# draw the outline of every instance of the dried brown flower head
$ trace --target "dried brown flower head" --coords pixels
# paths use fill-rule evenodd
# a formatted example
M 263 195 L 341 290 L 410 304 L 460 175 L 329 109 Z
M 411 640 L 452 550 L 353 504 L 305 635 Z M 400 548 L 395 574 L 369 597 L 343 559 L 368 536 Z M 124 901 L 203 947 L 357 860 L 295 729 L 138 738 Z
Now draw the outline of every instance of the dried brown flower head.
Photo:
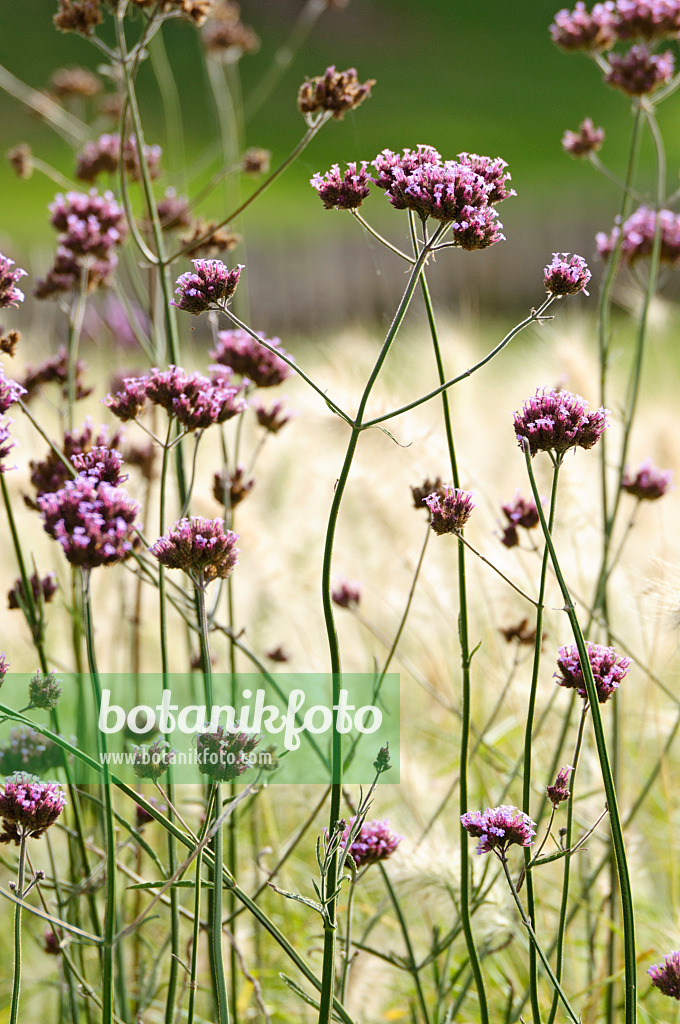
M 266 174 L 269 170 L 271 162 L 271 152 L 267 149 L 256 147 L 251 147 L 244 152 L 241 165 L 242 172 L 246 174 Z
M 499 630 L 509 644 L 515 639 L 519 645 L 534 645 L 536 640 L 536 629 L 529 629 L 529 622 L 527 618 L 523 618 L 518 624 L 505 628 Z
M 59 68 L 51 76 L 52 89 L 57 96 L 61 98 L 70 96 L 91 97 L 101 92 L 102 84 L 98 76 L 88 69 L 78 66 Z
M 6 156 L 9 163 L 19 178 L 24 179 L 30 178 L 33 171 L 32 152 L 31 148 L 27 143 L 22 143 L 6 152 Z
M 208 221 L 200 218 L 193 222 L 191 232 L 179 238 L 179 243 L 182 247 L 192 246 L 185 254 L 191 257 L 203 257 L 214 258 L 225 252 L 233 250 L 241 241 L 241 236 L 225 227 L 219 227 L 217 221 Z M 191 245 L 195 241 L 197 245 Z
M 0 352 L 8 355 L 12 358 L 15 354 L 16 347 L 21 338 L 21 333 L 16 330 L 10 330 L 5 336 L 2 327 L 0 327 Z
M 59 0 L 59 9 L 53 19 L 55 25 L 58 30 L 64 32 L 74 31 L 85 36 L 92 35 L 96 26 L 102 23 L 103 17 L 100 8 L 99 0 Z

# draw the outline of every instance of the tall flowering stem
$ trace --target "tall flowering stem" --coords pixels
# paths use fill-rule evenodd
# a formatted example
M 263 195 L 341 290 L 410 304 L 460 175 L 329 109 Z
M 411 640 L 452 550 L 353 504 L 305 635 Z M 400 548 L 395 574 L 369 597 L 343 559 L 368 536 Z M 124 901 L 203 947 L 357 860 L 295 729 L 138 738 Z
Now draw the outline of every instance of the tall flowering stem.
M 443 229 L 439 227 L 422 251 L 412 269 L 404 292 L 378 357 L 364 389 L 355 419 L 351 426 L 351 433 L 342 467 L 335 488 L 327 525 L 322 572 L 322 591 L 323 609 L 329 647 L 333 688 L 332 705 L 339 705 L 341 685 L 341 657 L 334 617 L 332 595 L 332 558 L 336 528 L 341 505 L 360 435 L 365 428 L 364 417 L 371 392 L 406 313 L 424 267 Z M 336 851 L 330 862 L 326 889 L 331 895 L 328 902 L 324 928 L 324 945 L 319 1014 L 319 1024 L 330 1024 L 333 1001 L 337 914 L 338 856 Z M 342 776 L 342 738 L 337 726 L 337 711 L 333 710 L 332 728 L 331 791 L 329 822 L 329 835 L 333 834 L 337 823 L 341 818 Z
M 112 784 L 107 757 L 107 744 L 105 732 L 97 730 L 98 744 L 101 757 L 101 773 L 103 794 L 106 862 L 106 905 L 102 957 L 102 1024 L 113 1024 L 114 1014 L 114 972 L 113 968 L 117 912 L 116 895 L 116 841 L 112 795 Z M 82 600 L 85 622 L 85 630 L 88 664 L 97 715 L 101 706 L 102 692 L 95 651 L 89 568 L 81 568 Z
M 459 636 L 462 672 L 460 758 L 459 765 L 459 812 L 462 816 L 468 809 L 468 774 L 471 702 L 471 659 L 468 627 L 465 548 L 460 541 L 457 546 L 458 564 Z M 467 843 L 464 839 L 461 825 L 461 844 L 460 915 L 470 964 L 475 980 L 479 1003 L 481 1024 L 488 1024 L 489 1012 L 481 964 L 472 929 L 470 902 L 472 876 Z M 433 346 L 440 386 L 445 384 L 446 378 L 434 312 L 425 274 L 421 275 L 421 289 L 425 303 Z M 460 488 L 460 482 L 451 420 L 448 391 L 441 390 L 442 409 L 454 488 Z M 415 253 L 414 221 L 411 215 L 410 220 Z
M 625 1024 L 635 1024 L 637 1017 L 636 995 L 637 991 L 636 978 L 635 933 L 633 898 L 622 827 L 612 769 L 609 757 L 596 686 L 585 642 L 571 596 L 560 567 L 550 530 L 543 511 L 533 471 L 528 441 L 523 445 L 527 470 L 553 568 L 559 584 L 579 655 L 579 659 L 592 715 L 593 728 L 608 808 L 613 847 L 621 895 L 621 904 L 624 938 L 624 954 L 625 958 L 624 983 Z
M 14 968 L 9 1020 L 9 1024 L 17 1024 L 18 1017 L 21 983 L 22 949 L 22 905 L 17 901 L 14 910 Z M 23 895 L 26 855 L 26 835 L 22 833 L 20 841 L 18 873 L 17 874 L 16 893 L 20 900 Z

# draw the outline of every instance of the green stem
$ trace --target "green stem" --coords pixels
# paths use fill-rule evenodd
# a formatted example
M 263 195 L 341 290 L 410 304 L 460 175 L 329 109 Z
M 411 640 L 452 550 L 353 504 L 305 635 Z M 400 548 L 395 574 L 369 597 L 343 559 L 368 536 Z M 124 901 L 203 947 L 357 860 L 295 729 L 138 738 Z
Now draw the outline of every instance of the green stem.
M 523 799 L 522 808 L 525 814 L 531 815 L 532 750 L 534 737 L 533 731 L 543 636 L 543 614 L 549 552 L 546 544 L 543 551 L 536 617 L 536 634 L 530 691 L 527 707 L 524 748 L 523 783 Z M 541 1017 L 538 996 L 538 967 L 535 947 L 530 945 L 530 980 L 529 984 L 533 1018 L 536 1024 L 540 1024 Z M 556 505 L 559 470 L 559 463 L 554 466 L 549 515 L 549 529 L 553 529 Z M 533 927 L 535 927 L 535 908 L 533 878 L 527 869 L 526 884 L 528 913 Z M 530 850 L 525 848 L 524 855 L 527 868 L 531 858 Z
M 333 548 L 339 512 L 360 434 L 364 428 L 363 419 L 371 392 L 405 315 L 423 269 L 442 228 L 434 235 L 430 246 L 424 247 L 413 267 L 403 295 L 378 357 L 362 394 L 340 474 L 336 484 L 327 526 L 322 571 L 322 591 L 323 609 L 330 654 L 333 693 L 332 704 L 339 705 L 341 684 L 341 664 L 339 644 L 335 624 L 331 591 L 331 579 Z M 322 979 L 318 1024 L 330 1024 L 332 1010 L 335 973 L 335 947 L 337 902 L 338 858 L 337 852 L 331 857 L 327 879 L 327 890 L 331 895 L 327 905 L 327 915 L 325 919 Z M 340 819 L 342 780 L 342 737 L 337 727 L 337 711 L 334 707 L 332 729 L 331 794 L 328 835 L 332 835 L 336 824 Z
M 574 787 L 583 741 L 587 711 L 587 705 L 584 701 L 580 718 L 573 760 L 573 770 L 570 775 L 570 792 L 567 808 L 567 815 L 566 830 L 564 834 L 564 848 L 568 851 L 564 859 L 563 880 L 560 910 L 556 941 L 555 966 L 555 972 L 557 979 L 561 982 L 562 978 L 566 933 L 570 879 L 571 853 L 573 830 Z M 556 1017 L 558 1005 L 558 996 L 555 992 L 547 1024 L 554 1024 Z
M 528 445 L 525 441 L 525 460 L 544 535 L 552 563 L 560 588 L 578 652 L 586 690 L 592 714 L 593 727 L 610 820 L 610 825 L 621 894 L 621 903 L 624 938 L 624 948 L 625 1024 L 636 1024 L 636 969 L 634 907 L 624 840 L 614 781 L 610 763 L 596 688 L 585 642 L 569 591 L 564 578 L 542 508 L 532 467 Z
M 388 874 L 383 864 L 379 862 L 378 865 L 397 917 L 406 949 L 410 967 L 410 972 L 413 977 L 418 999 L 425 1024 L 430 1024 L 430 1018 L 421 983 L 419 973 L 420 969 L 416 961 L 405 916 L 404 915 L 398 898 Z
M 465 552 L 465 546 L 459 541 L 457 545 L 458 567 L 459 615 L 458 624 L 462 677 L 461 710 L 461 737 L 459 779 L 459 816 L 468 811 L 468 778 L 471 708 L 471 657 L 469 641 Z M 481 1024 L 488 1024 L 489 1018 L 488 1004 L 481 963 L 472 928 L 470 898 L 473 880 L 466 835 L 461 823 L 460 914 L 470 965 L 475 981 L 479 1004 Z M 421 277 L 421 288 L 426 308 L 440 385 L 444 384 L 446 377 L 431 298 L 424 273 Z M 456 488 L 460 488 L 460 483 L 449 404 L 449 397 L 446 390 L 441 390 L 443 415 L 453 482 Z M 413 232 L 414 247 L 415 251 L 415 236 Z
M 17 1024 L 19 1007 L 21 980 L 22 939 L 21 930 L 22 907 L 20 903 L 15 903 L 14 922 L 14 967 L 9 1024 Z M 17 880 L 17 897 L 22 898 L 23 894 L 26 852 L 26 835 L 22 832 L 20 840 L 19 860 Z
M 104 938 L 102 954 L 102 1024 L 112 1024 L 114 1015 L 113 998 L 113 960 L 116 925 L 116 843 L 111 788 L 111 780 L 107 756 L 106 734 L 97 730 L 100 757 L 104 807 L 106 863 L 106 908 L 104 926 Z M 90 588 L 90 570 L 83 569 L 81 574 L 82 582 L 82 596 L 85 619 L 85 629 L 88 663 L 96 710 L 98 716 L 101 703 L 101 686 L 96 660 Z M 125 1014 L 125 1007 L 120 1008 Z
M 523 923 L 529 935 L 531 943 L 535 948 L 543 966 L 554 987 L 555 991 L 562 1003 L 570 1019 L 576 1024 L 580 1024 L 580 1018 L 575 1014 L 552 969 L 546 955 L 538 941 L 530 920 L 525 912 L 509 871 L 505 855 L 499 857 L 511 892 Z

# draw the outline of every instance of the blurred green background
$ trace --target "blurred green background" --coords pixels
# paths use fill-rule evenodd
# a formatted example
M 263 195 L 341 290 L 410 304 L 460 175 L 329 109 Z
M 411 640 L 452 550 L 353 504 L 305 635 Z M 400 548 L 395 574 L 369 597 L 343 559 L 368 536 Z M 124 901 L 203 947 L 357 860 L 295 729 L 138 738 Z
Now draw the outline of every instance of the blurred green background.
M 450 158 L 462 150 L 502 156 L 509 164 L 518 196 L 503 205 L 501 216 L 508 242 L 487 253 L 470 253 L 441 287 L 473 304 L 492 285 L 497 306 L 537 300 L 535 278 L 554 250 L 578 251 L 591 260 L 596 230 L 609 230 L 619 200 L 616 190 L 586 165 L 562 154 L 561 133 L 588 116 L 608 131 L 602 158 L 615 172 L 623 174 L 631 124 L 629 100 L 601 83 L 601 71 L 582 54 L 564 54 L 551 43 L 548 28 L 558 6 L 550 0 L 488 0 L 482 6 L 450 0 L 353 0 L 343 9 L 328 9 L 264 106 L 248 121 L 245 142 L 272 150 L 275 165 L 300 139 L 304 126 L 294 101 L 303 76 L 322 73 L 326 65 L 355 66 L 361 79 L 376 78 L 372 98 L 342 121 L 329 124 L 269 194 L 251 208 L 238 227 L 247 236 L 250 260 L 256 253 L 268 282 L 266 295 L 291 292 L 278 278 L 280 264 L 295 251 L 302 277 L 326 262 L 324 281 L 342 266 L 341 304 L 360 287 L 364 274 L 383 276 L 383 256 L 347 217 L 325 212 L 308 183 L 311 175 L 337 161 L 373 158 L 378 151 L 429 142 Z M 31 0 L 30 5 L 11 0 L 3 5 L 1 64 L 37 89 L 47 88 L 54 68 L 75 63 L 96 68 L 102 55 L 79 35 L 56 33 L 51 22 L 56 0 Z M 177 83 L 182 111 L 184 144 L 191 161 L 218 139 L 218 120 L 201 61 L 199 35 L 190 23 L 177 21 L 165 25 L 164 40 Z M 54 244 L 45 209 L 57 188 L 40 175 L 20 183 L 4 161 L 0 167 L 0 188 L 5 199 L 0 220 L 0 241 L 22 257 Z M 241 59 L 238 70 L 245 102 L 267 71 L 304 5 L 303 0 L 242 0 L 242 18 L 262 39 L 259 53 Z M 68 146 L 17 101 L 2 95 L 0 99 L 3 149 L 27 140 L 39 155 L 70 176 L 74 164 Z M 165 145 L 166 182 L 185 189 L 177 152 L 164 139 L 163 102 L 148 61 L 140 73 L 140 90 L 148 141 Z M 675 98 L 663 107 L 660 117 L 668 148 L 669 190 L 675 188 L 680 153 Z M 404 227 L 379 194 L 365 206 L 368 217 L 399 240 Z M 216 218 L 229 211 L 231 198 L 218 190 L 200 212 Z M 318 307 L 327 305 L 338 282 L 316 287 Z M 378 315 L 391 298 L 391 290 L 372 302 Z M 363 314 L 370 311 L 369 298 L 358 303 Z M 241 195 L 247 195 L 252 182 L 241 182 Z

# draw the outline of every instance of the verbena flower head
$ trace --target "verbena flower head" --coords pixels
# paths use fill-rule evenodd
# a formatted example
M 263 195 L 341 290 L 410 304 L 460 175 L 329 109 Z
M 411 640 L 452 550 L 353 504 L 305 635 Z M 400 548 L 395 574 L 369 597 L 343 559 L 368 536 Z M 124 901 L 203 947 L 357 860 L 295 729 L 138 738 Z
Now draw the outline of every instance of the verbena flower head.
M 194 315 L 198 315 L 206 310 L 224 307 L 234 292 L 238 283 L 243 265 L 238 265 L 231 272 L 221 260 L 211 260 L 197 259 L 192 261 L 196 270 L 184 273 L 177 279 L 175 293 L 180 296 L 179 302 L 172 300 L 171 304 Z
M 661 470 L 653 466 L 649 459 L 642 463 L 633 475 L 626 466 L 621 483 L 621 488 L 639 500 L 656 500 L 664 496 L 669 488 L 672 478 L 672 470 Z
M 377 862 L 388 859 L 396 850 L 403 837 L 394 832 L 388 820 L 371 820 L 362 822 L 360 829 L 349 845 L 349 852 L 358 870 Z M 346 848 L 356 817 L 351 817 L 342 835 L 342 846 Z
M 75 176 L 80 180 L 90 183 L 94 182 L 101 172 L 116 173 L 119 166 L 121 151 L 121 140 L 118 134 L 104 134 L 95 141 L 87 142 L 76 158 L 77 162 Z M 135 134 L 124 140 L 122 153 L 124 166 L 128 175 L 132 180 L 139 181 L 142 177 L 138 146 Z M 150 178 L 157 178 L 160 173 L 161 147 L 157 145 L 144 145 L 144 154 Z
M 570 795 L 569 778 L 570 773 L 574 770 L 572 766 L 565 766 L 560 769 L 554 784 L 546 786 L 546 795 L 555 808 L 561 803 L 569 799 Z
M 6 658 L 5 653 L 0 653 L 0 688 L 9 669 L 10 665 Z
M 600 127 L 596 128 L 590 118 L 586 118 L 581 124 L 577 132 L 568 129 L 564 132 L 561 142 L 563 149 L 572 156 L 581 158 L 598 151 L 602 146 L 605 136 L 605 130 Z
M 546 388 L 538 389 L 535 396 L 525 401 L 521 411 L 514 413 L 514 430 L 519 445 L 523 450 L 523 442 L 528 440 L 531 457 L 540 451 L 553 451 L 562 456 L 568 449 L 578 447 L 589 449 L 595 445 L 608 425 L 608 410 L 601 408 L 595 411 L 588 411 L 588 404 L 579 396 L 569 392 Z
M 516 195 L 515 189 L 507 189 L 507 182 L 511 180 L 511 175 L 506 172 L 507 162 L 498 157 L 492 158 L 482 155 L 461 152 L 457 156 L 457 160 L 461 165 L 469 167 L 472 171 L 482 177 L 491 188 L 487 194 L 487 203 L 493 204 Z
M 67 460 L 80 453 L 103 447 L 114 449 L 122 439 L 120 431 L 115 432 L 109 439 L 107 427 L 102 426 L 95 430 L 91 419 L 87 418 L 82 427 L 65 432 L 62 451 Z M 60 490 L 68 480 L 72 479 L 67 467 L 51 448 L 43 461 L 30 460 L 29 465 L 31 472 L 30 479 L 38 494 L 50 493 Z M 38 508 L 36 503 L 25 496 L 25 500 L 29 507 Z
M 346 609 L 354 609 L 359 605 L 361 598 L 361 584 L 356 581 L 349 581 L 342 579 L 337 582 L 334 586 L 331 593 L 332 601 L 339 607 Z
M 29 582 L 35 603 L 37 604 L 41 601 L 45 604 L 50 603 L 57 590 L 56 573 L 49 573 L 42 579 L 36 570 L 30 577 Z M 25 607 L 27 602 L 22 579 L 18 578 L 8 592 L 8 608 L 12 610 Z
M 113 394 L 108 394 L 103 402 L 117 418 L 124 422 L 138 418 L 144 410 L 147 398 L 145 384 L 147 378 L 124 378 L 118 390 Z
M 175 416 L 181 425 L 190 431 L 206 428 L 214 424 L 222 423 L 246 410 L 245 400 L 239 396 L 239 388 L 218 377 L 212 380 L 197 372 L 188 375 L 183 369 L 171 365 L 168 370 L 153 369 L 143 380 L 144 394 L 149 401 L 162 407 L 170 414 Z
M 122 244 L 127 233 L 124 211 L 111 192 L 99 193 L 93 188 L 89 193 L 70 192 L 57 195 L 50 207 L 52 225 L 59 231 L 57 254 L 53 265 L 46 278 L 37 282 L 34 294 L 38 298 L 46 298 L 79 288 L 85 273 L 87 291 L 108 285 L 117 265 L 117 257 L 114 250 Z
M 517 532 L 517 527 L 528 529 L 536 527 L 540 521 L 537 507 L 534 499 L 524 499 L 517 493 L 512 502 L 500 506 L 510 525 L 504 529 L 502 543 L 508 548 L 517 546 L 519 542 L 519 536 Z
M 63 764 L 62 751 L 58 744 L 34 730 L 23 727 L 18 727 L 11 730 L 7 739 L 0 748 L 0 775 L 10 775 L 16 772 L 26 772 L 32 775 L 42 775 Z
M 613 52 L 609 56 L 610 69 L 605 76 L 605 81 L 630 96 L 648 95 L 671 80 L 674 74 L 675 60 L 672 51 L 667 51 L 663 54 L 651 54 L 645 46 L 635 45 L 624 56 Z
M 480 839 L 476 851 L 478 855 L 493 852 L 501 859 L 505 858 L 508 847 L 514 844 L 523 847 L 532 846 L 535 833 L 536 823 L 524 813 L 510 805 L 502 805 L 495 808 L 489 808 L 484 811 L 468 812 L 461 816 L 461 824 L 472 837 Z
M 216 500 L 227 508 L 234 508 L 244 500 L 255 485 L 255 479 L 247 476 L 245 467 L 239 463 L 231 475 L 226 470 L 214 474 L 212 493 Z
M 150 745 L 134 746 L 133 769 L 136 777 L 150 779 L 155 782 L 162 776 L 175 761 L 175 753 L 170 747 L 167 741 L 161 738 Z
M 346 112 L 356 108 L 369 96 L 375 80 L 368 80 L 363 83 L 359 82 L 356 69 L 352 68 L 338 72 L 334 66 L 329 66 L 323 75 L 305 79 L 298 92 L 298 108 L 308 121 L 325 112 L 330 112 L 334 119 L 341 120 Z
M 57 707 L 62 693 L 62 687 L 54 672 L 45 673 L 39 672 L 29 681 L 29 702 L 33 707 L 47 710 L 51 710 Z
M 371 163 L 378 176 L 371 179 L 376 186 L 385 190 L 391 189 L 398 171 L 406 175 L 410 174 L 417 168 L 425 164 L 437 166 L 442 164 L 443 160 L 441 154 L 432 146 L 420 144 L 412 151 L 406 147 L 400 155 L 388 149 L 383 150 Z
M 276 401 L 268 408 L 258 402 L 254 402 L 252 406 L 260 426 L 270 433 L 276 434 L 297 414 L 293 412 L 287 414 L 284 410 L 284 403 L 280 401 Z
M 24 293 L 17 287 L 17 283 L 22 277 L 27 275 L 26 271 L 20 268 L 12 269 L 15 265 L 14 261 L 0 253 L 0 308 L 15 306 L 24 301 Z
M 251 733 L 225 731 L 221 726 L 215 732 L 207 731 L 198 734 L 196 741 L 197 751 L 197 764 L 201 772 L 216 782 L 231 782 L 244 774 L 251 765 L 248 757 L 258 744 L 260 737 Z
M 357 163 L 348 163 L 345 171 L 341 174 L 339 164 L 334 164 L 326 174 L 317 173 L 311 178 L 310 183 L 322 200 L 325 209 L 357 209 L 370 192 L 369 179 L 366 169 L 368 163 L 364 160 L 358 168 Z
M 66 32 L 74 31 L 84 36 L 92 35 L 96 26 L 103 22 L 103 17 L 98 0 L 59 0 L 59 8 L 53 19 L 55 26 L 59 31 Z
M 150 549 L 151 553 L 167 568 L 184 570 L 199 586 L 218 578 L 228 578 L 237 563 L 238 550 L 235 546 L 238 536 L 230 530 L 226 530 L 222 519 L 211 520 L 198 516 L 179 520 L 172 529 L 153 544 Z
M 139 505 L 130 498 L 125 490 L 103 481 L 99 482 L 85 475 L 80 475 L 74 479 L 67 481 L 59 491 L 39 495 L 37 501 L 42 517 L 45 531 L 60 543 L 68 562 L 88 570 L 100 566 L 113 565 L 129 556 L 133 549 L 133 543 L 138 524 Z
M 632 662 L 630 658 L 619 657 L 613 648 L 591 643 L 587 643 L 587 652 L 595 683 L 599 703 L 603 704 L 611 697 L 627 674 Z M 560 648 L 557 663 L 559 672 L 554 676 L 561 687 L 576 689 L 581 698 L 588 698 L 576 644 Z
M 211 358 L 221 365 L 229 367 L 235 372 L 259 387 L 271 387 L 280 384 L 293 372 L 289 365 L 273 352 L 261 345 L 244 330 L 219 331 L 216 347 L 209 353 Z M 268 338 L 262 333 L 258 336 L 288 358 L 292 357 L 282 348 L 279 338 Z
M 1 367 L 0 369 L 0 414 L 3 414 L 26 393 L 26 389 L 19 383 L 6 377 Z
M 616 40 L 615 26 L 616 22 L 615 6 L 613 2 L 598 3 L 594 5 L 592 12 L 588 12 L 584 2 L 578 0 L 573 11 L 563 9 L 558 12 L 550 29 L 551 39 L 561 48 L 568 51 L 580 50 L 591 51 L 609 49 Z
M 648 971 L 652 985 L 664 994 L 680 1001 L 680 951 L 673 951 L 664 957 L 663 963 L 652 966 Z
M 473 510 L 476 506 L 472 499 L 473 493 L 445 485 L 443 499 L 437 491 L 424 498 L 425 505 L 429 508 L 431 515 L 431 527 L 437 535 L 460 531 L 468 521 Z
M 92 97 L 101 92 L 102 83 L 99 77 L 90 70 L 80 66 L 60 67 L 51 74 L 51 87 L 54 94 L 61 98 L 78 96 L 79 97 Z
M 544 282 L 547 292 L 559 298 L 581 292 L 587 295 L 586 287 L 592 275 L 584 259 L 578 255 L 574 255 L 568 260 L 569 253 L 555 253 L 551 264 L 544 268 Z
M 3 826 L 3 831 L 0 835 L 0 842 L 7 843 L 12 841 L 19 846 L 23 838 L 39 838 L 58 818 L 66 803 L 65 798 L 59 786 L 55 783 L 47 783 L 27 774 L 18 773 L 6 779 L 3 793 L 0 797 L 0 816 Z
M 651 254 L 653 246 L 657 222 L 657 212 L 642 205 L 624 223 L 621 255 L 624 263 L 630 264 Z M 674 265 L 680 258 L 680 216 L 669 209 L 662 209 L 658 213 L 660 223 L 661 245 L 659 257 L 662 262 Z M 596 235 L 598 254 L 605 259 L 613 252 L 619 237 L 620 228 L 615 227 L 610 235 L 601 232 Z
M 63 397 L 68 398 L 68 384 L 69 362 L 66 346 L 62 345 L 58 349 L 55 355 L 48 357 L 36 367 L 27 367 L 22 384 L 26 394 L 25 401 L 30 401 L 36 396 L 45 384 L 54 383 L 61 385 Z M 92 393 L 93 388 L 86 386 L 83 381 L 83 376 L 86 368 L 85 363 L 82 359 L 77 359 L 75 365 L 75 394 L 76 400 L 83 399 Z
M 94 446 L 86 452 L 76 454 L 71 457 L 71 461 L 78 474 L 82 474 L 92 479 L 98 483 L 103 481 L 115 485 L 120 485 L 128 479 L 127 475 L 120 474 L 123 463 L 122 455 L 115 449 L 105 446 Z
M 616 0 L 616 34 L 620 41 L 639 37 L 648 41 L 677 36 L 680 29 L 680 8 L 676 0 Z

